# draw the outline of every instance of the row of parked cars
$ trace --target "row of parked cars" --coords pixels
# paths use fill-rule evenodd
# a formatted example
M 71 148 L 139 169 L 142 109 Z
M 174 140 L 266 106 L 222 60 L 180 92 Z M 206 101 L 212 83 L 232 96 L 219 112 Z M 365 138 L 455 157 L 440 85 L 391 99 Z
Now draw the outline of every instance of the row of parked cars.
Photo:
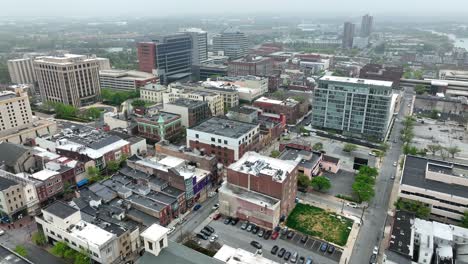
M 312 258 L 307 256 L 307 260 L 304 256 L 299 256 L 298 252 L 291 252 L 284 248 L 279 249 L 279 248 L 276 244 L 271 250 L 271 254 L 278 256 L 280 258 L 282 258 L 287 261 L 289 260 L 291 263 L 308 264 L 312 264 L 313 262 Z
M 216 234 L 215 233 L 215 229 L 210 226 L 206 225 L 198 234 L 197 232 L 196 237 L 205 240 L 209 240 L 209 242 L 214 242 L 218 239 L 218 235 Z

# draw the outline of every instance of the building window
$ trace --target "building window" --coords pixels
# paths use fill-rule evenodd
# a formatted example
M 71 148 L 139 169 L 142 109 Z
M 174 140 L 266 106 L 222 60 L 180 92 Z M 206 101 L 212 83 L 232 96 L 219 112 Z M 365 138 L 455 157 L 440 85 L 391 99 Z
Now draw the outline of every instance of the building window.
M 153 243 L 148 241 L 148 246 L 149 250 L 153 250 Z
M 195 137 L 198 138 L 199 138 L 199 134 L 195 134 Z
M 212 137 L 211 140 L 213 142 L 215 142 L 215 138 Z
M 162 248 L 164 247 L 164 239 L 163 239 L 159 241 L 159 245 L 161 249 Z
M 71 244 L 74 246 L 76 246 L 76 243 L 72 241 Z
M 228 144 L 227 140 L 224 140 L 224 144 Z

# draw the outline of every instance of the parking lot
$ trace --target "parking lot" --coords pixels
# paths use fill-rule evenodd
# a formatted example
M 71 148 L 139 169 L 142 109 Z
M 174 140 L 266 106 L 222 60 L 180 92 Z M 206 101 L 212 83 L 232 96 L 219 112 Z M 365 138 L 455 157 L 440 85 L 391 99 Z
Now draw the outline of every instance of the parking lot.
M 332 253 L 324 252 L 320 251 L 320 246 L 326 242 L 310 238 L 305 244 L 300 242 L 302 235 L 297 233 L 290 239 L 288 239 L 284 236 L 280 236 L 275 240 L 270 239 L 266 240 L 252 233 L 245 231 L 240 228 L 242 221 L 239 221 L 236 226 L 228 225 L 224 225 L 224 217 L 216 221 L 212 221 L 208 224 L 215 229 L 215 233 L 219 236 L 217 242 L 223 245 L 225 244 L 235 248 L 241 248 L 250 252 L 254 252 L 257 250 L 249 244 L 252 241 L 258 241 L 262 246 L 263 256 L 279 263 L 284 263 L 285 261 L 277 256 L 270 253 L 273 246 L 276 245 L 280 248 L 284 248 L 291 253 L 298 252 L 299 256 L 312 257 L 314 263 L 323 264 L 334 264 L 338 263 L 341 257 L 342 253 L 341 249 L 337 249 Z M 196 233 L 200 231 L 204 226 L 204 224 L 197 227 L 194 231 Z M 201 245 L 206 247 L 210 242 L 201 240 Z

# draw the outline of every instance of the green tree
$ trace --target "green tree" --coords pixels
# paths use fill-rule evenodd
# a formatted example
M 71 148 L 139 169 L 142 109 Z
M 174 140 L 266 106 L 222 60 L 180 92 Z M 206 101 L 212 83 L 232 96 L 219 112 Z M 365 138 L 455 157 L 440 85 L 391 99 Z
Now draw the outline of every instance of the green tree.
M 272 152 L 271 150 L 270 156 L 274 158 L 275 158 L 279 157 L 280 153 L 278 150 L 273 150 Z
M 323 150 L 323 143 L 319 142 L 317 143 L 315 143 L 312 148 L 313 150 L 318 151 Z
M 69 248 L 67 244 L 65 242 L 59 241 L 52 247 L 51 252 L 53 254 L 56 256 L 63 258 L 65 253 Z
M 297 178 L 298 184 L 301 187 L 306 187 L 310 186 L 311 182 L 309 178 L 309 177 L 302 173 L 299 173 Z
M 420 84 L 417 84 L 415 87 L 415 92 L 419 95 L 421 95 L 427 92 L 427 91 L 424 85 Z
M 21 245 L 17 245 L 14 250 L 17 254 L 23 257 L 27 257 L 28 254 L 26 249 L 25 247 Z
M 429 116 L 431 119 L 435 119 L 435 120 L 439 119 L 440 115 L 440 112 L 438 110 L 434 109 L 433 109 L 430 114 Z
M 63 259 L 64 258 L 68 260 L 74 260 L 76 257 L 77 252 L 74 250 L 70 248 L 69 248 L 67 249 L 66 249 L 63 255 Z
M 413 72 L 413 75 L 415 79 L 422 80 L 423 78 L 423 72 L 421 70 L 417 70 Z
M 131 104 L 132 104 L 133 107 L 144 107 L 146 103 L 144 103 L 146 102 L 140 99 L 135 99 L 137 100 L 133 100 Z
M 387 152 L 390 146 L 388 143 L 384 142 L 380 144 L 380 149 L 385 153 Z
M 43 232 L 39 231 L 36 232 L 32 234 L 32 239 L 33 243 L 39 246 L 43 246 L 47 243 L 46 238 Z
M 88 178 L 91 183 L 94 182 L 99 181 L 101 178 L 101 173 L 99 169 L 95 167 L 88 167 L 87 172 Z
M 78 253 L 77 253 L 75 257 L 74 264 L 89 264 L 90 262 L 90 258 L 88 254 L 85 254 L 87 253 L 83 251 Z
M 431 145 L 427 145 L 427 149 L 433 154 L 431 155 L 435 155 L 438 151 L 440 151 L 442 147 L 438 144 L 429 144 Z
M 99 108 L 93 107 L 87 109 L 85 114 L 87 118 L 96 119 L 100 117 L 102 111 Z
M 461 152 L 460 148 L 457 146 L 451 146 L 453 147 L 449 147 L 446 149 L 448 153 L 453 157 L 451 158 L 455 158 L 455 155 Z
M 107 168 L 110 173 L 113 173 L 119 170 L 120 168 L 120 162 L 118 161 L 110 161 L 108 162 L 107 163 Z
M 399 210 L 401 210 L 410 212 L 415 213 L 418 218 L 426 219 L 429 217 L 430 213 L 430 208 L 421 202 L 419 201 L 406 200 L 406 199 L 399 198 L 395 203 L 395 207 Z
M 348 143 L 346 143 L 343 149 L 344 152 L 348 152 L 348 153 L 356 150 L 357 148 L 358 147 L 354 144 Z
M 468 228 L 468 211 L 465 211 L 461 220 L 461 223 L 462 227 L 467 228 Z
M 301 133 L 308 133 L 309 131 L 305 129 L 305 127 L 301 125 L 301 126 L 298 127 L 298 129 L 300 132 Z
M 357 181 L 353 183 L 352 188 L 353 192 L 355 193 L 358 198 L 359 202 L 368 201 L 370 201 L 373 197 L 375 194 L 374 188 L 373 185 L 362 181 Z
M 56 118 L 64 118 L 64 119 L 68 118 L 72 118 L 77 116 L 78 111 L 79 110 L 71 105 L 67 105 L 62 103 L 54 103 L 54 108 L 56 116 Z
M 361 166 L 359 169 L 359 170 L 358 174 L 363 175 L 367 175 L 367 176 L 375 178 L 378 174 L 378 170 L 375 168 L 367 166 Z
M 313 177 L 311 181 L 311 185 L 314 189 L 319 191 L 323 191 L 327 190 L 331 188 L 331 184 L 330 180 L 326 177 L 322 176 L 316 176 L 318 177 Z

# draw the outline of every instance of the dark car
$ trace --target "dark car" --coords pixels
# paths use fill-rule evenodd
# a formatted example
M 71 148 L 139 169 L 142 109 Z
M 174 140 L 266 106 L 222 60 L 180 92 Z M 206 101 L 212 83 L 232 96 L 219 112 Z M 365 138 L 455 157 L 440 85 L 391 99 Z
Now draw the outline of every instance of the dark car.
M 284 248 L 281 248 L 279 251 L 277 256 L 281 258 L 283 257 L 286 251 Z
M 202 206 L 200 204 L 196 204 L 193 209 L 195 211 L 199 210 Z
M 307 235 L 303 235 L 300 241 L 301 243 L 305 244 L 308 240 L 308 236 Z
M 377 262 L 376 263 L 377 256 L 378 255 L 375 254 L 371 255 L 369 264 L 370 263 L 371 264 L 376 264 Z
M 208 231 L 204 229 L 203 229 L 199 232 L 209 237 L 210 235 L 211 237 L 211 232 Z
M 287 251 L 284 255 L 283 259 L 287 261 L 287 259 L 288 261 L 291 256 L 291 252 Z
M 233 219 L 231 217 L 227 217 L 224 222 L 224 224 L 228 225 L 231 221 Z
M 322 252 L 326 252 L 328 245 L 327 243 L 322 243 L 320 249 Z
M 274 246 L 273 246 L 271 250 L 271 254 L 276 255 L 276 254 L 278 251 L 279 247 L 276 245 Z
M 231 221 L 231 225 L 235 226 L 239 221 L 239 218 L 235 217 L 237 218 L 233 218 Z
M 328 250 L 327 249 L 328 253 L 332 254 L 335 250 L 335 247 L 333 245 L 329 245 Z
M 288 232 L 288 228 L 286 227 L 284 228 L 280 231 L 281 235 L 286 235 Z
M 251 241 L 251 243 L 250 244 L 254 247 L 258 249 L 261 249 L 262 247 L 262 246 L 259 242 L 255 241 Z
M 305 258 L 306 257 L 302 256 L 300 258 L 299 256 L 298 264 L 304 264 L 305 262 Z
M 289 231 L 287 235 L 287 238 L 290 239 L 294 237 L 295 233 L 294 231 Z
M 211 233 L 214 233 L 215 231 L 215 229 L 210 226 L 209 227 L 208 225 L 203 228 Z
M 254 225 L 252 229 L 252 233 L 254 234 L 258 234 L 256 233 L 258 232 L 260 228 L 258 226 Z
M 258 234 L 256 234 L 260 237 L 264 237 L 263 236 L 265 232 L 263 228 L 260 228 Z
M 196 236 L 196 237 L 204 240 L 208 240 L 208 237 L 205 235 L 201 233 L 197 233 Z
M 264 239 L 267 240 L 269 239 L 272 233 L 272 231 L 271 230 L 267 230 L 267 232 L 266 230 L 263 236 Z

